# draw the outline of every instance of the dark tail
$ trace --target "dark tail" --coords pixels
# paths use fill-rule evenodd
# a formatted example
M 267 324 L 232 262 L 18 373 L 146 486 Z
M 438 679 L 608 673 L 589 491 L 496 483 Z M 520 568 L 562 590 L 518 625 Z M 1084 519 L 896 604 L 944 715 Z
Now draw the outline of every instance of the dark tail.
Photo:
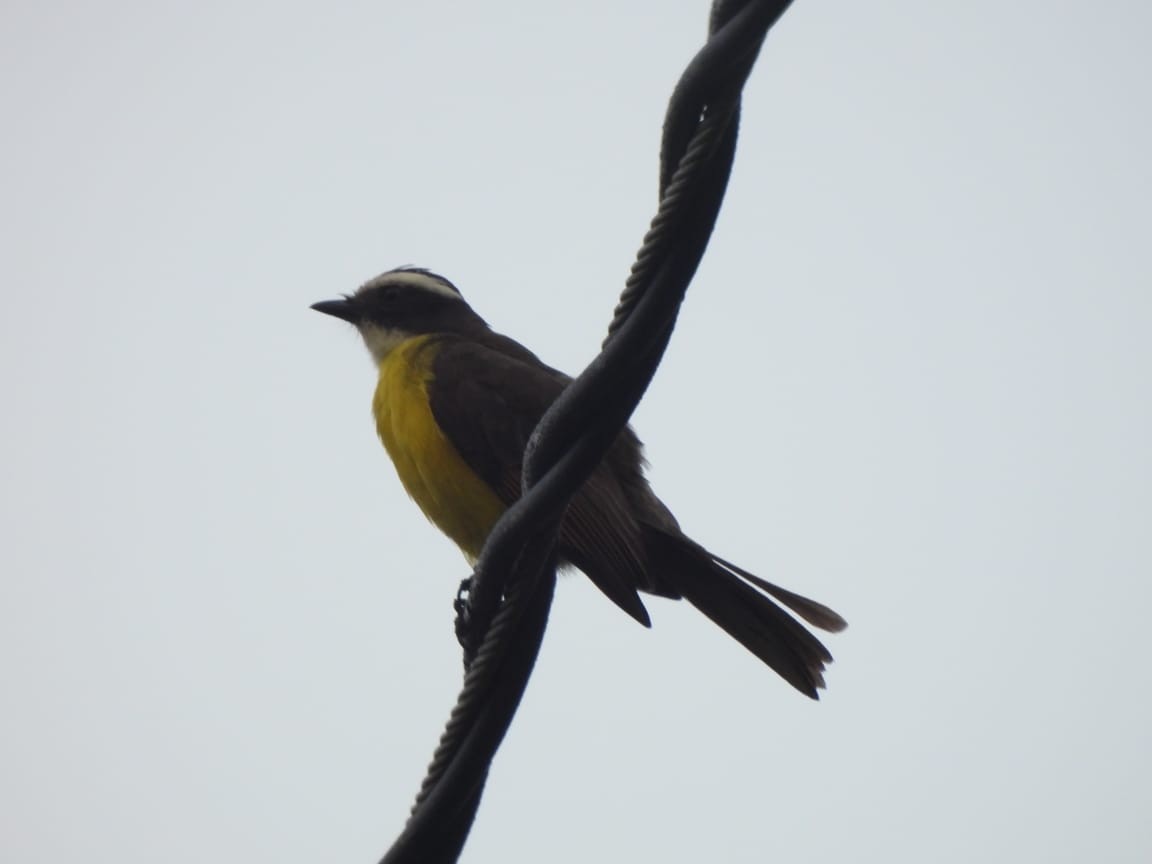
M 814 626 L 832 632 L 840 631 L 848 625 L 844 619 L 828 607 L 767 582 L 713 555 L 689 538 L 645 527 L 645 539 L 651 574 L 688 601 L 801 692 L 815 700 L 825 684 L 822 672 L 833 657 L 818 639 L 770 598 L 774 598 Z

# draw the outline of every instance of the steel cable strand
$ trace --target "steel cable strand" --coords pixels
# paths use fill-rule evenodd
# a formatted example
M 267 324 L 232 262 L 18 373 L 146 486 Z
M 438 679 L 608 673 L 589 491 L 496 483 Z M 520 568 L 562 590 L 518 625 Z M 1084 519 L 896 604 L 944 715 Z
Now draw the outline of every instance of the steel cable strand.
M 661 151 L 661 188 L 668 190 L 667 201 L 679 203 L 678 183 L 684 160 L 694 161 L 712 139 L 701 140 L 701 133 L 710 126 L 725 133 L 714 141 L 720 152 L 707 154 L 702 166 L 712 177 L 692 179 L 700 198 L 682 205 L 683 221 L 676 226 L 675 244 L 688 242 L 697 248 L 685 266 L 694 272 L 712 231 L 730 175 L 740 117 L 741 93 L 768 32 L 792 1 L 743 3 L 739 0 L 717 0 L 711 18 L 713 35 L 695 56 L 676 85 L 666 116 Z M 674 243 L 659 213 L 637 256 L 609 332 L 619 329 L 623 317 L 634 303 L 648 281 L 647 274 L 659 256 L 657 250 Z M 684 182 L 686 193 L 691 184 Z
M 606 347 L 630 316 L 653 277 L 653 272 L 660 259 L 666 256 L 668 247 L 675 235 L 672 229 L 682 217 L 684 199 L 692 188 L 704 161 L 711 157 L 723 127 L 721 118 L 714 114 L 698 125 L 696 132 L 669 183 L 641 244 L 608 328 L 602 347 Z M 725 117 L 723 123 L 732 118 Z
M 702 124 L 698 137 L 700 144 L 690 160 L 687 155 L 669 187 L 681 205 L 706 206 L 706 212 L 694 219 L 682 218 L 679 228 L 665 234 L 676 241 L 664 244 L 663 258 L 643 292 L 638 292 L 628 315 L 606 341 L 600 354 L 592 360 L 585 372 L 568 387 L 540 421 L 529 448 L 529 456 L 542 460 L 565 458 L 594 467 L 626 421 L 649 384 L 670 337 L 687 285 L 696 270 L 722 198 L 735 141 L 735 130 L 718 111 L 714 119 Z M 702 157 L 710 153 L 720 157 L 720 164 L 713 166 L 711 194 L 700 190 L 690 196 L 683 192 L 696 176 L 704 176 L 710 163 Z M 588 428 L 577 439 L 572 433 L 575 418 L 583 418 Z M 717 133 L 720 137 L 721 147 L 712 146 Z M 526 458 L 526 470 L 532 459 Z
M 461 695 L 460 710 L 444 737 L 432 778 L 422 796 L 421 802 L 417 807 L 410 822 L 410 830 L 406 830 L 406 835 L 411 835 L 416 827 L 415 823 L 421 811 L 431 813 L 429 790 L 440 787 L 445 780 L 447 769 L 464 749 L 463 743 L 457 744 L 459 736 L 475 722 L 469 719 L 474 705 L 473 694 L 483 693 L 486 687 L 479 682 L 484 680 L 482 676 L 471 677 Z M 598 424 L 596 439 L 603 442 L 602 447 L 594 447 L 596 441 L 588 435 L 575 453 L 568 453 L 557 471 L 549 473 L 533 491 L 548 492 L 550 498 L 563 500 L 570 492 L 572 481 L 567 475 L 583 470 L 584 476 L 596 465 L 603 454 L 603 450 L 625 421 L 632 408 L 628 407 L 625 414 L 614 420 L 614 427 L 609 430 L 605 424 Z M 478 786 L 486 773 L 485 762 L 480 765 L 466 794 L 457 796 L 460 800 L 456 810 L 451 811 L 453 825 L 440 823 L 437 832 L 441 838 L 457 838 L 460 844 L 451 843 L 451 848 L 456 852 L 446 852 L 443 860 L 453 860 L 452 855 L 459 851 L 479 800 Z M 417 860 L 415 856 L 409 859 L 403 857 L 403 835 L 397 846 L 384 861 Z M 634 405 L 654 368 L 658 356 L 650 362 L 650 370 L 632 394 L 630 402 Z M 528 531 L 532 526 L 526 521 L 521 523 L 515 520 L 509 520 L 508 546 L 517 542 L 511 527 L 523 524 Z M 661 354 L 671 330 L 665 326 L 657 339 L 659 347 L 655 354 Z M 511 620 L 518 605 L 515 597 L 509 597 L 506 605 L 509 614 L 502 620 Z M 523 502 L 525 506 L 521 513 L 530 514 L 535 501 L 531 493 Z M 501 641 L 500 633 L 493 627 L 485 641 L 491 644 Z M 426 844 L 427 848 L 417 854 L 420 860 L 432 860 L 431 844 Z M 528 649 L 533 658 L 539 645 L 538 638 Z M 523 690 L 521 685 L 513 697 L 517 703 Z M 666 320 L 674 319 L 675 311 L 673 310 L 666 315 Z M 629 340 L 622 340 L 618 346 L 617 351 L 624 347 Z M 531 666 L 527 665 L 522 683 L 526 683 L 526 674 Z M 493 740 L 489 745 L 493 751 L 497 742 Z M 540 618 L 541 623 L 546 617 L 546 608 Z M 561 484 L 568 486 L 568 490 L 561 489 Z M 583 479 L 577 478 L 576 486 Z M 542 628 L 537 637 L 542 637 Z M 592 448 L 600 452 L 591 453 Z M 637 335 L 644 335 L 637 329 Z M 487 704 L 493 704 L 490 697 Z M 555 500 L 549 502 L 555 506 Z M 478 790 L 473 795 L 472 789 Z
M 659 188 L 663 205 L 671 180 L 701 123 L 711 108 L 725 102 L 735 102 L 738 122 L 739 96 L 769 30 L 792 2 L 748 2 L 732 1 L 714 3 L 710 21 L 710 37 L 688 65 L 674 89 L 666 115 L 661 147 Z M 634 297 L 646 284 L 651 262 L 662 236 L 654 218 L 620 299 L 608 334 L 617 329 L 628 308 L 634 303 Z
M 505 637 L 520 623 L 525 607 L 525 579 L 516 579 L 508 586 L 504 602 L 500 606 L 479 649 L 467 666 L 460 696 L 447 722 L 439 744 L 428 767 L 426 776 L 412 808 L 413 812 L 427 798 L 431 788 L 443 773 L 454 749 L 456 740 L 467 732 L 470 721 L 477 709 L 477 696 L 485 691 L 499 671 L 500 663 L 504 658 L 508 641 Z
M 522 531 L 530 531 L 532 527 L 527 517 L 532 513 L 538 497 L 543 496 L 554 499 L 546 503 L 555 507 L 558 500 L 562 501 L 583 478 L 574 475 L 580 474 L 587 475 L 603 455 L 603 451 L 626 419 L 626 414 L 614 419 L 614 428 L 610 429 L 603 423 L 599 424 L 598 435 L 585 437 L 576 453 L 570 453 L 558 463 L 557 468 L 542 479 L 520 503 L 516 517 L 508 519 L 508 529 L 504 543 L 509 548 L 517 542 L 520 531 L 512 530 L 519 526 Z M 461 751 L 462 745 L 458 743 L 465 732 L 475 722 L 473 715 L 479 695 L 489 689 L 487 664 L 479 664 L 480 652 L 472 666 L 477 672 L 468 676 L 458 704 L 458 711 L 454 711 L 430 770 L 430 775 L 422 789 L 420 799 L 410 820 L 410 828 L 414 828 L 419 812 L 428 808 L 431 791 L 443 782 L 449 766 Z M 500 611 L 502 621 L 511 621 L 519 616 L 518 596 L 510 593 Z M 493 625 L 487 634 L 484 643 L 496 646 L 505 641 L 502 637 L 503 629 L 495 627 L 496 619 L 493 619 Z M 403 847 L 393 849 L 397 856 L 390 852 L 384 861 L 400 861 Z M 670 331 L 664 326 L 662 337 L 658 337 L 661 347 L 657 354 L 661 353 Z M 500 542 L 492 545 L 493 557 L 499 558 Z M 476 810 L 474 806 L 467 809 L 466 818 L 469 823 Z M 638 387 L 631 395 L 633 406 L 640 394 Z M 535 655 L 539 641 L 529 647 L 531 655 Z M 486 772 L 482 767 L 475 780 L 477 784 Z M 478 795 L 470 797 L 472 805 L 478 804 Z M 639 387 L 646 387 L 650 371 Z M 537 445 L 546 438 L 533 436 Z M 622 340 L 617 348 L 623 348 L 628 340 Z M 430 860 L 424 851 L 421 860 Z M 441 835 L 448 826 L 441 824 Z M 654 359 L 649 368 L 654 371 L 655 365 Z M 514 698 L 518 702 L 521 687 Z M 667 314 L 669 318 L 674 317 L 674 311 Z M 595 447 L 596 442 L 603 442 L 600 447 Z M 484 568 L 478 567 L 478 573 L 484 572 Z M 540 619 L 546 618 L 546 608 Z M 467 803 L 469 795 L 462 796 Z M 592 454 L 591 449 L 600 451 Z
M 493 620 L 493 649 L 481 650 L 471 667 L 488 680 L 486 685 L 473 684 L 471 694 L 462 693 L 441 742 L 403 832 L 383 858 L 382 863 L 454 861 L 465 839 L 476 812 L 491 755 L 509 727 L 541 642 L 554 587 L 554 579 L 519 579 L 509 587 L 509 600 Z M 550 540 L 545 544 L 536 543 L 529 553 L 535 555 L 544 550 L 546 564 L 551 556 Z
M 614 317 L 609 340 L 617 350 L 605 350 L 552 409 L 535 432 L 525 458 L 526 496 L 498 524 L 478 563 L 470 602 L 493 584 L 496 601 L 506 591 L 505 600 L 485 628 L 480 648 L 468 666 L 461 698 L 450 717 L 406 829 L 384 861 L 455 860 L 473 819 L 490 757 L 502 737 L 521 696 L 542 636 L 555 579 L 543 578 L 543 563 L 550 558 L 556 512 L 599 461 L 646 387 L 667 343 L 685 287 L 697 265 L 723 195 L 734 146 L 739 100 L 734 98 L 728 111 L 718 112 L 710 105 L 692 121 L 697 125 L 671 179 L 625 290 L 634 289 L 622 313 Z M 713 193 L 704 195 L 707 213 L 701 218 L 683 220 L 691 254 L 675 249 L 670 255 L 681 271 L 678 275 L 666 260 L 661 267 L 657 252 L 669 246 L 669 228 L 684 191 L 673 183 L 709 163 L 705 157 L 714 151 L 715 135 L 708 132 L 709 120 L 729 133 L 722 137 L 727 165 L 713 175 Z M 577 383 L 597 380 L 597 373 L 609 393 L 619 393 L 609 417 L 580 433 L 560 434 L 588 417 Z M 539 462 L 547 463 L 553 435 L 577 439 L 578 445 L 555 461 L 555 465 L 533 486 Z M 434 826 L 449 838 L 420 848 L 417 829 L 436 815 L 450 815 L 453 823 Z M 692 90 L 682 81 L 674 95 L 664 142 L 680 127 L 670 115 L 679 95 Z M 655 288 L 658 302 L 648 315 L 635 315 L 642 301 Z M 741 64 L 741 86 L 763 38 L 762 34 Z M 536 548 L 533 555 L 522 544 L 520 556 L 511 553 L 523 534 Z M 774 11 L 764 26 L 769 26 L 788 4 L 758 4 Z M 469 743 L 483 738 L 479 750 L 465 761 Z M 625 347 L 640 351 L 642 363 L 630 362 Z M 512 572 L 511 580 L 502 587 L 492 574 Z M 552 526 L 541 534 L 537 521 L 552 516 Z M 442 811 L 432 805 L 451 798 L 452 809 Z M 646 332 L 623 325 L 641 323 L 633 318 L 646 319 Z M 488 718 L 485 736 L 477 734 L 480 718 Z M 445 787 L 456 778 L 457 794 L 449 796 Z M 517 665 L 518 680 L 509 682 L 510 666 Z M 630 372 L 613 387 L 609 376 Z M 644 273 L 652 273 L 646 291 L 635 290 L 645 282 Z M 613 334 L 627 330 L 637 334 L 631 340 Z M 472 773 L 464 777 L 463 761 L 472 762 Z M 697 68 L 712 42 L 693 60 Z M 573 389 L 570 408 L 560 405 Z M 714 118 L 727 112 L 724 123 Z M 714 21 L 724 17 L 715 10 Z M 739 94 L 739 85 L 728 90 Z
M 607 445 L 618 432 L 652 376 L 671 331 L 667 325 L 675 316 L 679 297 L 664 290 L 646 295 L 632 324 L 621 332 L 615 345 L 606 351 L 607 359 L 618 357 L 622 364 L 643 339 L 654 343 L 643 346 L 647 361 L 638 380 L 632 384 L 629 402 L 620 416 L 599 421 L 579 442 L 579 446 L 561 456 L 560 461 L 520 500 L 509 515 L 507 533 L 495 538 L 488 551 L 496 558 L 519 542 L 515 528 L 532 529 L 531 517 L 543 507 L 546 513 L 557 514 L 568 497 L 574 478 L 577 485 L 599 461 Z M 518 578 L 498 609 L 475 661 L 471 664 L 461 696 L 445 730 L 409 822 L 413 831 L 420 811 L 430 812 L 429 799 L 447 780 L 447 773 L 466 748 L 462 737 L 471 735 L 476 725 L 475 712 L 499 702 L 490 696 L 491 683 L 498 671 L 494 662 L 490 671 L 487 656 L 508 657 L 513 641 L 502 636 L 520 616 L 522 582 Z M 451 813 L 454 828 L 440 821 L 440 836 L 459 837 L 461 844 L 479 801 L 479 788 L 486 774 L 487 760 L 473 759 L 478 768 L 469 785 L 460 785 Z M 542 625 L 524 652 L 534 659 L 543 632 Z M 487 745 L 493 752 L 506 727 L 501 727 L 498 733 L 488 739 Z M 522 694 L 526 676 L 507 701 L 514 705 Z M 699 160 L 685 160 L 684 174 L 697 170 Z M 537 444 L 544 439 L 536 435 L 529 449 L 528 464 Z M 538 620 L 542 624 L 546 616 L 546 608 Z M 525 673 L 530 670 L 531 659 L 524 666 Z M 611 363 L 604 363 L 602 368 L 611 371 Z M 551 587 L 555 580 L 541 579 Z M 706 141 L 709 137 L 706 129 L 701 138 Z M 483 560 L 476 571 L 484 572 Z M 550 544 L 552 531 L 545 532 Z M 402 860 L 389 856 L 385 861 Z M 675 281 L 667 278 L 657 283 Z M 659 328 L 653 338 L 652 328 Z
M 459 699 L 450 716 L 428 769 L 404 833 L 383 861 L 388 862 L 404 860 L 405 838 L 417 833 L 421 811 L 431 812 L 428 801 L 461 751 L 463 741 L 475 724 L 482 697 L 489 693 L 499 664 L 494 661 L 499 656 L 506 656 L 512 642 L 503 636 L 520 616 L 522 605 L 522 578 L 510 585 L 501 587 L 507 592 L 485 634 L 482 646 L 469 666 Z M 575 452 L 569 452 L 516 504 L 498 525 L 477 566 L 477 574 L 505 569 L 495 565 L 520 543 L 519 534 L 531 530 L 531 516 L 545 508 L 556 510 L 561 506 L 573 486 L 582 483 L 581 468 L 585 477 L 603 455 L 603 450 L 627 419 L 608 418 L 592 427 L 598 435 L 585 434 Z M 534 454 L 548 437 L 534 434 L 528 453 Z M 691 172 L 699 163 L 699 159 L 685 160 L 684 171 Z M 630 340 L 624 339 L 614 352 L 625 358 L 621 350 Z M 464 810 L 469 822 L 474 812 L 474 807 Z M 460 796 L 465 807 L 469 802 L 469 794 Z M 664 345 L 670 332 L 665 327 L 665 337 L 659 340 Z M 638 401 L 640 393 L 634 391 L 632 402 Z M 611 366 L 605 365 L 603 375 L 611 372 Z M 471 803 L 479 803 L 477 795 L 471 797 Z M 559 414 L 562 423 L 569 415 Z M 655 367 L 654 359 L 649 365 L 653 372 Z M 533 654 L 539 647 L 529 646 Z M 601 441 L 605 442 L 604 447 L 595 447 Z
M 687 143 L 708 106 L 738 98 L 768 31 L 791 4 L 791 0 L 727 0 L 714 3 L 710 19 L 710 37 L 692 59 L 676 84 L 667 110 L 662 139 L 660 165 L 660 189 L 666 188 L 681 153 L 686 151 Z

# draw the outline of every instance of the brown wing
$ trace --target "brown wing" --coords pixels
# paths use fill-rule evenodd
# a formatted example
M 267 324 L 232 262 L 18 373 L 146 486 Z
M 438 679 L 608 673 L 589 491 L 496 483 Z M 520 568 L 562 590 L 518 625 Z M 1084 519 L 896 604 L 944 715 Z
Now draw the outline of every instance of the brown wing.
M 571 379 L 545 365 L 520 345 L 493 334 L 489 344 L 448 336 L 441 338 L 433 364 L 434 383 L 429 404 L 438 425 L 465 461 L 508 505 L 520 498 L 522 457 L 529 437 L 537 422 Z M 641 529 L 633 516 L 628 499 L 610 467 L 602 464 L 573 498 L 561 526 L 558 546 L 561 558 L 582 570 L 610 599 L 643 624 L 650 627 L 650 619 L 636 591 L 647 582 Z

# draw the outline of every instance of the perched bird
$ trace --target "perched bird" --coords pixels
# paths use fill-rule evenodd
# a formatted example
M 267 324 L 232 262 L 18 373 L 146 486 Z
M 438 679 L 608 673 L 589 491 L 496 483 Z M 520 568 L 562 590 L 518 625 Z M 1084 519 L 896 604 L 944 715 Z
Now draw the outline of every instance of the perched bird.
M 474 562 L 496 520 L 521 495 L 521 457 L 538 420 L 571 380 L 512 339 L 493 331 L 447 279 L 424 269 L 405 267 L 384 273 L 342 299 L 315 303 L 312 308 L 356 326 L 379 370 L 373 408 L 377 430 L 407 492 L 430 520 Z M 638 592 L 687 600 L 801 692 L 815 699 L 831 655 L 816 637 L 772 600 L 777 601 L 813 626 L 835 633 L 847 623 L 830 608 L 772 584 L 714 555 L 686 535 L 645 478 L 641 443 L 630 427 L 621 432 L 601 463 L 570 502 L 558 532 L 559 559 L 582 570 L 602 592 L 645 627 L 651 622 Z

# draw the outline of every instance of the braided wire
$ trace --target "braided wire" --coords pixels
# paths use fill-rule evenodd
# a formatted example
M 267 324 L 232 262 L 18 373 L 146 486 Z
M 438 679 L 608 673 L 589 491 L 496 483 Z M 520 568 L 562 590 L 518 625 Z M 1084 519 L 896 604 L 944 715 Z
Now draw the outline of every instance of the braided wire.
M 466 670 L 460 696 L 450 715 L 411 809 L 413 814 L 428 796 L 447 768 L 460 737 L 465 734 L 477 709 L 480 696 L 488 689 L 493 676 L 497 673 L 502 654 L 501 648 L 509 643 L 508 636 L 522 617 L 524 609 L 525 580 L 517 578 L 508 585 L 504 600 L 493 618 L 480 648 L 466 664 Z
M 446 723 L 404 828 L 381 864 L 455 862 L 474 820 L 490 762 L 517 708 L 542 641 L 555 582 L 555 534 L 567 501 L 600 461 L 646 389 L 668 343 L 685 292 L 703 254 L 722 201 L 734 155 L 742 89 L 768 30 L 790 5 L 790 0 L 715 0 L 710 15 L 710 37 L 683 74 L 670 101 L 661 148 L 660 204 L 641 244 L 599 354 L 548 411 L 531 436 L 524 458 L 523 495 L 495 525 L 473 572 L 466 602 L 460 601 L 457 631 L 464 649 L 465 673 L 461 694 Z
M 498 657 L 495 650 L 481 650 L 467 669 L 462 687 L 461 697 L 453 708 L 427 770 L 424 780 L 411 808 L 411 812 L 415 813 L 444 773 L 456 748 L 456 742 L 468 728 L 469 720 L 474 712 L 478 695 L 487 689 L 487 685 L 494 673 Z M 505 596 L 505 600 L 493 619 L 486 644 L 498 645 L 505 642 L 507 633 L 518 616 L 521 605 L 522 582 L 517 582 Z
M 681 207 L 684 198 L 725 127 L 728 117 L 713 113 L 699 125 L 660 202 L 658 208 L 643 239 L 610 322 L 602 347 L 607 345 L 630 316 L 643 294 L 643 290 L 651 281 L 653 272 L 663 257 L 672 235 L 668 227 Z

